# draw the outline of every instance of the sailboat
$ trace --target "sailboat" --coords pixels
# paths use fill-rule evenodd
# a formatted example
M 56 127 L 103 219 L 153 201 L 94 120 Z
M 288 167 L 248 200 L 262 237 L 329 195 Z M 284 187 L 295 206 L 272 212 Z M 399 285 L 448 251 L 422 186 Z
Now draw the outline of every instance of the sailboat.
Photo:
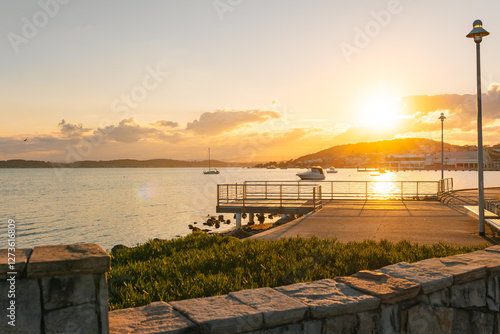
M 207 174 L 219 174 L 220 172 L 216 169 L 211 169 L 210 164 L 211 160 L 210 159 L 210 148 L 208 148 L 208 156 L 209 168 L 207 172 L 206 170 L 202 173 Z

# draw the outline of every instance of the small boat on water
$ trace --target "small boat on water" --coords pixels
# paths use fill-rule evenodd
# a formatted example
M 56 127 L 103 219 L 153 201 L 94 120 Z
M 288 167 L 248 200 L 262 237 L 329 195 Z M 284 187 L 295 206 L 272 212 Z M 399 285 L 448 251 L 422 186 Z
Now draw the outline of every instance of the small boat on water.
M 321 180 L 325 179 L 325 173 L 322 167 L 311 167 L 305 172 L 295 174 L 298 176 L 303 180 Z
M 276 169 L 276 166 L 272 165 L 271 165 L 266 168 L 268 169 Z
M 211 168 L 210 164 L 211 166 L 210 152 L 210 148 L 208 148 L 208 152 L 209 160 L 208 158 L 209 168 L 207 172 L 206 170 L 203 172 L 205 175 L 210 174 L 219 174 L 220 172 L 216 169 L 211 169 Z
M 338 171 L 334 168 L 336 167 L 330 167 L 327 171 L 327 173 L 337 173 Z

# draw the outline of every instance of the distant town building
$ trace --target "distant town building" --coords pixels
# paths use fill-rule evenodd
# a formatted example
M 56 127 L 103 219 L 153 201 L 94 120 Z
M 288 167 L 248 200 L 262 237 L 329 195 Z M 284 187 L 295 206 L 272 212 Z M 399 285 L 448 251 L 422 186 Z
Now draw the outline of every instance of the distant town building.
M 389 169 L 430 169 L 441 168 L 441 153 L 434 153 L 436 154 L 418 155 L 411 154 L 386 156 L 382 164 L 383 167 Z M 444 165 L 446 169 L 477 169 L 478 165 L 477 157 L 478 151 L 463 151 L 461 152 L 444 152 Z M 492 159 L 487 151 L 483 151 L 483 158 L 484 168 L 496 168 L 500 167 L 500 163 Z

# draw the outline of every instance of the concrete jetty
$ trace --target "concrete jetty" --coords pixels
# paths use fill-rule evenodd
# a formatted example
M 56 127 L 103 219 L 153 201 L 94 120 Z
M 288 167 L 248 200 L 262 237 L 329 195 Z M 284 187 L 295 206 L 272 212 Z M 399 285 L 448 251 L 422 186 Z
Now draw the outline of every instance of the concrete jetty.
M 252 239 L 273 239 L 298 236 L 305 237 L 336 238 L 341 242 L 372 240 L 379 241 L 385 239 L 394 242 L 407 240 L 413 243 L 426 244 L 435 244 L 441 241 L 447 244 L 459 246 L 478 245 L 487 242 L 491 244 L 499 244 L 492 231 L 487 227 L 486 236 L 482 237 L 478 235 L 478 221 L 467 215 L 462 205 L 473 205 L 475 198 L 474 190 L 464 190 L 462 196 L 461 191 L 456 191 L 443 198 L 441 202 L 437 201 L 375 200 L 336 200 L 324 202 L 322 210 L 310 214 L 302 218 L 250 237 Z M 500 188 L 486 189 L 485 198 L 497 199 L 500 192 Z

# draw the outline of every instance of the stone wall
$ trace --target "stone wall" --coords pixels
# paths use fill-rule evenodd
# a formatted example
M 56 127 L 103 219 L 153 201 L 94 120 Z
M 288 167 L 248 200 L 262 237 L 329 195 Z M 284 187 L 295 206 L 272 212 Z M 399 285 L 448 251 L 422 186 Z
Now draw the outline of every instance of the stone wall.
M 15 254 L 15 267 L 9 267 L 8 258 L 13 258 L 5 248 L 0 251 L 0 333 L 34 334 L 43 333 L 79 334 L 88 333 L 109 333 L 108 316 L 108 299 L 106 273 L 110 267 L 110 257 L 100 246 L 93 244 L 75 244 L 71 245 L 34 247 L 34 249 L 16 249 Z M 18 274 L 9 274 L 14 271 Z
M 157 302 L 142 307 L 111 311 L 109 317 L 111 333 L 243 333 L 266 334 L 291 333 L 500 333 L 500 246 L 494 246 L 483 251 L 437 259 L 430 259 L 410 264 L 405 262 L 388 266 L 373 272 L 363 271 L 349 277 L 341 277 L 272 288 L 263 288 L 233 292 L 227 295 L 165 303 Z

